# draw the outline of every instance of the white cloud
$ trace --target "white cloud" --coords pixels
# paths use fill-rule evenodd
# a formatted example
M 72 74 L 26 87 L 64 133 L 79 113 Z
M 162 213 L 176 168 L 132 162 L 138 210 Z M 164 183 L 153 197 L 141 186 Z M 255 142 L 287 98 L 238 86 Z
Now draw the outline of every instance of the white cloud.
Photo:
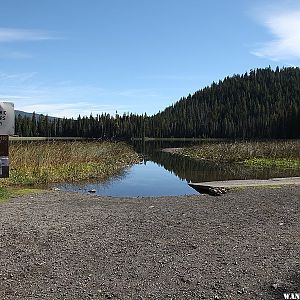
M 32 54 L 31 56 L 30 54 L 18 51 L 0 51 L 0 58 L 3 59 L 28 59 L 32 58 Z
M 252 52 L 256 56 L 268 58 L 277 61 L 292 58 L 300 58 L 300 9 L 296 10 L 286 10 L 280 11 L 276 10 L 269 14 L 262 16 L 264 25 L 274 37 L 274 39 L 262 44 L 259 48 Z
M 0 28 L 0 43 L 6 42 L 10 42 L 31 41 L 36 41 L 54 39 L 54 37 L 49 34 L 49 32 L 38 30 L 19 29 L 13 28 Z
M 115 115 L 116 110 L 121 111 L 125 110 L 123 106 L 107 105 L 97 105 L 87 102 L 77 102 L 73 103 L 54 103 L 52 104 L 38 103 L 26 105 L 21 105 L 17 108 L 27 112 L 31 112 L 35 111 L 37 113 L 47 114 L 51 116 L 59 117 L 76 118 L 80 115 L 83 116 L 89 116 L 92 112 L 93 116 L 95 116 L 104 112 L 109 113 Z
M 51 116 L 64 117 L 72 117 L 77 118 L 79 114 L 82 116 L 88 116 L 92 113 L 94 115 L 106 112 L 114 115 L 117 110 L 119 114 L 130 112 L 138 112 L 144 109 L 143 99 L 155 99 L 157 95 L 153 91 L 144 89 L 116 90 L 105 89 L 92 84 L 79 85 L 69 81 L 53 82 L 43 82 L 37 79 L 38 73 L 5 73 L 0 71 L 0 101 L 15 102 L 15 109 L 30 112 L 36 112 Z M 136 105 L 136 99 L 141 99 L 141 103 Z
M 20 82 L 24 82 L 25 81 L 27 82 L 37 74 L 36 72 L 14 73 L 8 73 L 0 72 L 0 80 L 3 86 L 4 87 L 10 84 L 17 82 L 20 84 Z M 1 88 L 1 83 L 0 86 Z

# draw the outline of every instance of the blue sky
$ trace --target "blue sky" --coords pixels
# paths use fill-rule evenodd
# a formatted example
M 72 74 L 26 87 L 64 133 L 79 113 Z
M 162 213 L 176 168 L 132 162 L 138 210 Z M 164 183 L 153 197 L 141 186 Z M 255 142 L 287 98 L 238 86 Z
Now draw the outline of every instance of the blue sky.
M 226 76 L 245 72 L 255 68 L 271 66 L 300 66 L 300 0 L 294 0 L 177 0 L 11 0 L 0 0 L 0 100 L 15 102 L 15 109 L 63 117 L 74 117 L 105 112 L 113 114 L 117 111 L 121 114 L 127 112 L 153 114 L 182 98 Z

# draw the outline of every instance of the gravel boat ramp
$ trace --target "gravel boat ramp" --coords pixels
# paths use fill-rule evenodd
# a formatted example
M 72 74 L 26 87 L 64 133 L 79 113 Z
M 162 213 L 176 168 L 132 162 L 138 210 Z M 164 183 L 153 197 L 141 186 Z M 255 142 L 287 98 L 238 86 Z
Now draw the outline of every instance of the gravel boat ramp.
M 299 186 L 236 189 L 220 197 L 213 197 L 206 195 L 198 195 L 177 197 L 117 198 L 54 191 L 16 198 L 0 204 L 0 300 L 56 299 L 72 300 L 77 299 L 213 299 L 284 299 L 283 293 L 300 293 L 300 256 L 299 245 L 300 239 L 299 210 L 300 190 Z

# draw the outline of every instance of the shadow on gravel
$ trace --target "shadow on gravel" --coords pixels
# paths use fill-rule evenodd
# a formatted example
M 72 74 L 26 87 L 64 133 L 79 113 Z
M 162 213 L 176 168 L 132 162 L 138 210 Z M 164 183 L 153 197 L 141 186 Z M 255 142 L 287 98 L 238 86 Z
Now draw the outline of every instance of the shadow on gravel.
M 292 272 L 290 276 L 289 276 L 284 280 L 279 280 L 276 282 L 269 284 L 269 289 L 268 294 L 273 298 L 270 298 L 275 300 L 290 299 L 300 299 L 296 297 L 300 294 L 300 265 L 297 269 Z

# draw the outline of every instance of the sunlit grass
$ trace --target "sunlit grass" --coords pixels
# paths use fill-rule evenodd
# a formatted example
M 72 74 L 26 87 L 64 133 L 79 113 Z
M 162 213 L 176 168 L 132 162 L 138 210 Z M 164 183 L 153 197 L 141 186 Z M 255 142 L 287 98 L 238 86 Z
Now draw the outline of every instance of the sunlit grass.
M 251 159 L 248 159 L 243 162 L 245 166 L 254 167 L 264 168 L 266 167 L 271 168 L 273 167 L 283 169 L 300 169 L 300 159 L 293 159 L 277 158 L 273 159 L 263 158 L 255 158 Z
M 176 153 L 180 155 L 187 156 L 196 159 L 203 159 L 212 160 L 220 162 L 241 162 L 247 166 L 256 167 L 274 167 L 284 169 L 292 168 L 295 169 L 300 169 L 300 140 L 287 140 L 285 141 L 272 141 L 240 142 L 206 143 L 182 149 Z
M 44 190 L 33 188 L 25 188 L 7 187 L 0 187 L 0 204 L 5 202 L 11 198 L 30 194 L 36 194 L 42 192 L 44 192 Z
M 138 161 L 139 157 L 129 146 L 124 143 L 102 142 L 75 142 L 24 142 L 26 143 L 14 142 L 10 144 L 10 178 L 3 181 L 5 185 L 26 185 L 45 184 L 55 182 L 68 182 L 81 181 L 91 179 L 103 179 L 114 174 L 129 165 Z

